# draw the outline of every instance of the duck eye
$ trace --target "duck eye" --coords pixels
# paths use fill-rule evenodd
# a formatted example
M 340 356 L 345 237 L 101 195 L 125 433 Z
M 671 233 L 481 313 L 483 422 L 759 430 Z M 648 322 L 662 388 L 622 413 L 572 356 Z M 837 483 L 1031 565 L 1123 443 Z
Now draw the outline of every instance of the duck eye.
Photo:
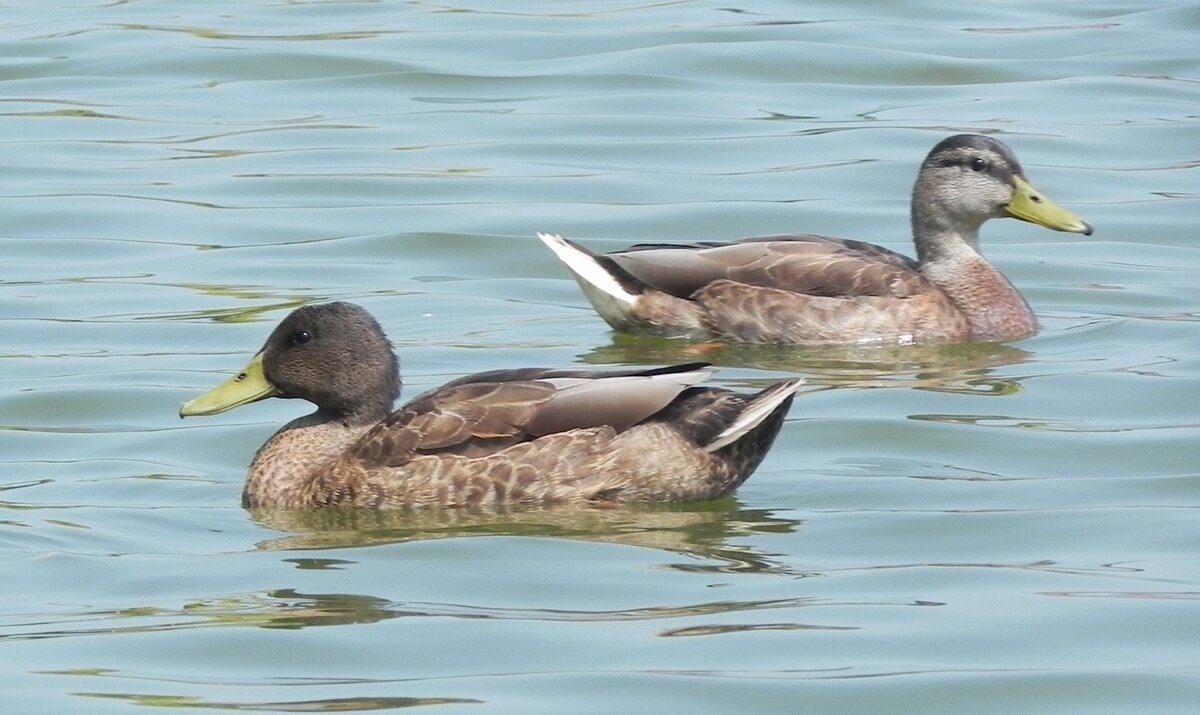
M 293 344 L 298 345 L 304 345 L 311 341 L 313 335 L 309 332 L 304 330 L 293 332 L 292 339 Z
M 976 157 L 970 160 L 970 168 L 976 172 L 981 172 L 987 169 L 988 165 L 987 161 L 980 157 Z

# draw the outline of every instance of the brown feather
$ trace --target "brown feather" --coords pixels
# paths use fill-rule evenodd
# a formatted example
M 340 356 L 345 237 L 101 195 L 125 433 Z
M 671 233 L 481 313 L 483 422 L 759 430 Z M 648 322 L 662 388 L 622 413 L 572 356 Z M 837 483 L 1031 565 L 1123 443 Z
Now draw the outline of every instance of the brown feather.
M 674 246 L 637 247 L 609 254 L 620 266 L 652 288 L 680 298 L 690 298 L 695 292 L 716 281 L 726 279 L 758 287 L 783 289 L 810 295 L 835 296 L 875 295 L 881 296 L 910 294 L 916 290 L 928 290 L 929 286 L 913 261 L 888 249 L 861 242 L 814 235 L 761 237 L 725 244 L 685 244 Z
M 707 333 L 738 341 L 791 344 L 795 343 L 860 341 L 971 340 L 971 327 L 955 303 L 906 257 L 872 244 L 815 236 L 790 236 L 755 239 L 722 246 L 640 249 L 616 256 L 620 265 L 656 290 L 643 292 L 632 313 L 643 324 L 688 326 L 683 332 L 697 336 Z M 703 267 L 685 273 L 688 267 L 697 268 L 696 258 L 704 258 Z M 638 258 L 637 262 L 624 262 L 626 255 Z M 672 282 L 655 284 L 667 275 Z

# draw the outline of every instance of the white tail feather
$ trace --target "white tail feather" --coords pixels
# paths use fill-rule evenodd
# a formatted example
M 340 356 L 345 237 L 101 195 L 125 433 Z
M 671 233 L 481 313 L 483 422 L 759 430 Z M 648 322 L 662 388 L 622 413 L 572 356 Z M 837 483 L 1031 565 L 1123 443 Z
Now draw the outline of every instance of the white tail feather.
M 779 405 L 796 392 L 804 383 L 803 377 L 775 384 L 756 397 L 731 425 L 721 432 L 712 442 L 705 446 L 705 451 L 714 452 L 737 441 L 754 429 L 777 409 Z
M 621 324 L 627 322 L 627 317 L 638 295 L 629 292 L 588 252 L 557 235 L 539 232 L 537 235 L 571 271 L 586 296 L 600 315 L 612 324 Z

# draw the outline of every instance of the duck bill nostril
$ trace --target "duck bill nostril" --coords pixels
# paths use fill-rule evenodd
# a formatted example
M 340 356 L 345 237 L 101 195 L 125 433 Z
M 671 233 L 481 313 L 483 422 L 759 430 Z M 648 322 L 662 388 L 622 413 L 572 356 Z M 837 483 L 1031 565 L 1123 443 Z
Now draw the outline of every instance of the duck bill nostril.
M 1091 227 L 1080 218 L 1041 195 L 1027 180 L 1018 176 L 1013 179 L 1013 196 L 1010 202 L 1005 206 L 1005 210 L 1010 216 L 1056 230 L 1090 235 Z

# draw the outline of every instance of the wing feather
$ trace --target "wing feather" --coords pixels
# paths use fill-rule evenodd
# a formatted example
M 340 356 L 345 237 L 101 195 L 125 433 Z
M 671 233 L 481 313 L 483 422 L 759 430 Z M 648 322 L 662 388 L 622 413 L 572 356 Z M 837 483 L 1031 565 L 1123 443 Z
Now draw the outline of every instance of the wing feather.
M 697 291 L 719 280 L 729 280 L 763 288 L 776 288 L 806 295 L 835 297 L 872 296 L 905 297 L 929 288 L 930 284 L 919 272 L 914 261 L 889 249 L 863 242 L 812 235 L 757 237 L 728 244 L 643 244 L 609 255 L 625 270 L 657 290 L 682 298 L 689 298 Z
M 660 412 L 688 388 L 709 378 L 711 371 L 695 364 L 650 370 L 603 373 L 584 371 L 527 369 L 511 373 L 495 372 L 469 376 L 424 394 L 410 402 L 363 436 L 353 448 L 354 456 L 368 465 L 396 467 L 422 454 L 456 454 L 473 457 L 486 455 L 528 440 L 548 435 L 606 426 L 620 433 Z M 506 376 L 532 378 L 498 381 Z

